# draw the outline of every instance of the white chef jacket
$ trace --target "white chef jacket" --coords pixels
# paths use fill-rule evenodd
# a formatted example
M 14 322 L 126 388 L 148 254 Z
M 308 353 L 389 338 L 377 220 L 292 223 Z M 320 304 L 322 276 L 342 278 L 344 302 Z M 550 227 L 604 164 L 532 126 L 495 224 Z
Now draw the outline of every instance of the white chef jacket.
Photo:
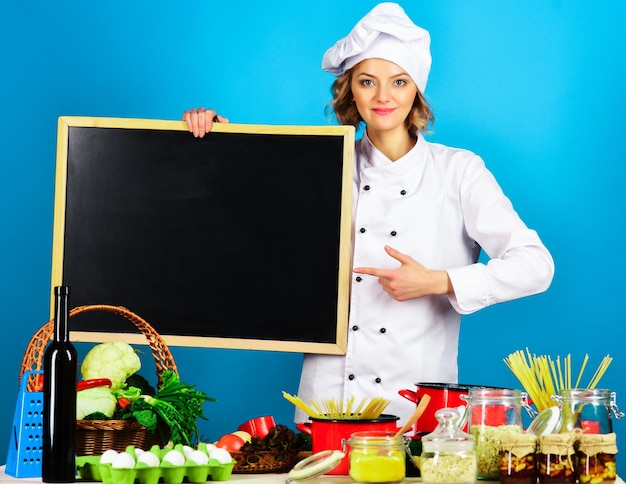
M 421 136 L 412 150 L 394 162 L 378 151 L 365 135 L 357 142 L 353 192 L 353 267 L 397 268 L 400 263 L 385 252 L 384 246 L 388 245 L 410 256 L 428 268 L 447 271 L 454 289 L 454 296 L 430 296 L 399 302 L 391 298 L 373 276 L 352 273 L 347 351 L 346 356 L 305 354 L 298 396 L 306 402 L 325 398 L 344 399 L 354 397 L 357 404 L 364 397 L 383 397 L 392 401 L 385 411 L 406 422 L 416 405 L 398 394 L 401 389 L 414 389 L 417 382 L 458 382 L 457 355 L 461 314 L 468 314 L 490 305 L 542 292 L 550 285 L 554 271 L 553 259 L 535 231 L 528 228 L 520 218 L 481 158 L 472 152 L 428 142 Z M 481 248 L 490 259 L 486 264 L 476 262 Z M 308 421 L 308 416 L 297 408 L 295 422 Z

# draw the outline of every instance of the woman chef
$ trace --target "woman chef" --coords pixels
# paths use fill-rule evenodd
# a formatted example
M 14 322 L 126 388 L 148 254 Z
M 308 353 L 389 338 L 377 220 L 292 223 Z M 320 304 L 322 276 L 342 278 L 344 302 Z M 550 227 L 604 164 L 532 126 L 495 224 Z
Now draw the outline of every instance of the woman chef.
M 364 135 L 356 144 L 353 211 L 353 261 L 347 354 L 343 356 L 307 354 L 304 359 L 298 396 L 303 399 L 342 398 L 384 397 L 392 401 L 385 412 L 407 420 L 415 406 L 397 392 L 418 382 L 456 382 L 460 317 L 493 304 L 539 293 L 548 289 L 555 271 L 552 257 L 536 233 L 525 225 L 480 157 L 471 152 L 425 141 L 423 134 L 435 118 L 423 96 L 431 64 L 429 33 L 413 23 L 398 4 L 382 2 L 360 20 L 353 30 L 324 53 L 322 68 L 336 76 L 331 107 L 341 124 L 365 125 Z M 204 136 L 211 128 L 216 112 L 202 108 L 187 111 L 182 115 L 194 136 Z M 485 264 L 476 262 L 481 248 L 490 260 Z M 296 422 L 308 420 L 306 414 L 296 411 Z M 219 115 L 217 121 L 229 121 Z

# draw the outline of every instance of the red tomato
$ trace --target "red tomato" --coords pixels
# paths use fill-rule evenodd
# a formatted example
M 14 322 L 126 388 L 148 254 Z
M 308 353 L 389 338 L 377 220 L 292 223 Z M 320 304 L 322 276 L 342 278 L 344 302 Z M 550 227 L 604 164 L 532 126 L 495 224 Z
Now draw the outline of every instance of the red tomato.
M 219 440 L 215 444 L 217 448 L 222 448 L 230 452 L 238 452 L 245 443 L 245 442 L 242 438 L 236 435 L 232 434 L 226 434 L 221 436 Z

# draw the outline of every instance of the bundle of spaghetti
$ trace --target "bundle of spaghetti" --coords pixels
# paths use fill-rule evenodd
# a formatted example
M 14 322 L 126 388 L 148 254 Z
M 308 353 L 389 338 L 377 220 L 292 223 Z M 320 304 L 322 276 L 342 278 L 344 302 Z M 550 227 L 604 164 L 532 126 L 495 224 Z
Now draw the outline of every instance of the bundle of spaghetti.
M 374 398 L 363 398 L 357 407 L 353 410 L 354 397 L 350 397 L 345 403 L 343 399 L 323 399 L 319 402 L 311 401 L 315 408 L 326 418 L 336 420 L 349 420 L 353 419 L 366 420 L 378 418 L 380 415 L 389 404 L 389 400 L 378 397 Z
M 549 371 L 546 371 L 547 365 L 547 357 L 537 357 L 528 353 L 528 358 L 521 349 L 504 359 L 504 362 L 517 378 L 532 401 L 539 411 L 550 406 L 553 402 L 550 397 L 553 386 Z
M 363 398 L 358 405 L 354 408 L 354 397 L 351 397 L 346 400 L 342 399 L 322 399 L 318 401 L 311 399 L 309 405 L 303 401 L 300 397 L 291 395 L 283 390 L 283 397 L 310 416 L 314 418 L 336 420 L 368 420 L 378 418 L 389 404 L 389 400 L 380 397 L 372 398 Z
M 311 417 L 316 418 L 322 418 L 322 415 L 321 415 L 303 401 L 300 397 L 291 395 L 284 391 L 282 393 L 284 398 L 286 399 L 297 407 Z
M 606 371 L 606 370 L 612 361 L 614 359 L 608 355 L 606 355 L 601 362 L 599 366 L 596 370 L 589 383 L 586 388 L 590 388 L 591 389 L 596 388 L 600 380 Z
M 561 357 L 557 356 L 556 361 L 549 356 L 532 354 L 526 347 L 526 352 L 519 350 L 509 355 L 504 362 L 517 378 L 539 411 L 558 404 L 551 397 L 559 394 L 560 390 L 567 388 L 578 388 L 588 360 L 588 354 L 584 358 L 575 385 L 572 387 L 571 355 L 569 354 L 561 361 Z M 605 355 L 585 389 L 595 389 L 612 360 L 611 356 Z
M 369 420 L 378 418 L 389 404 L 389 400 L 382 398 L 378 397 L 371 400 L 365 408 L 360 414 L 360 419 L 365 419 Z

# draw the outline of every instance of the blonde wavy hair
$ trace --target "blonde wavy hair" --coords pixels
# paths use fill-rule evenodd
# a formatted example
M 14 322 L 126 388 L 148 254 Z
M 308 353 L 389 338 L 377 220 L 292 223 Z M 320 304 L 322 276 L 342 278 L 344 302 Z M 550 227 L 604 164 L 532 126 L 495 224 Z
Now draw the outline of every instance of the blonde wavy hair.
M 331 89 L 333 97 L 326 108 L 327 114 L 334 112 L 335 116 L 339 122 L 344 125 L 351 125 L 358 129 L 363 120 L 358 111 L 353 99 L 351 85 L 354 68 L 351 68 L 333 82 Z M 434 115 L 432 110 L 424 96 L 418 89 L 412 108 L 405 121 L 406 128 L 412 135 L 417 136 L 418 132 L 429 132 L 434 122 Z

